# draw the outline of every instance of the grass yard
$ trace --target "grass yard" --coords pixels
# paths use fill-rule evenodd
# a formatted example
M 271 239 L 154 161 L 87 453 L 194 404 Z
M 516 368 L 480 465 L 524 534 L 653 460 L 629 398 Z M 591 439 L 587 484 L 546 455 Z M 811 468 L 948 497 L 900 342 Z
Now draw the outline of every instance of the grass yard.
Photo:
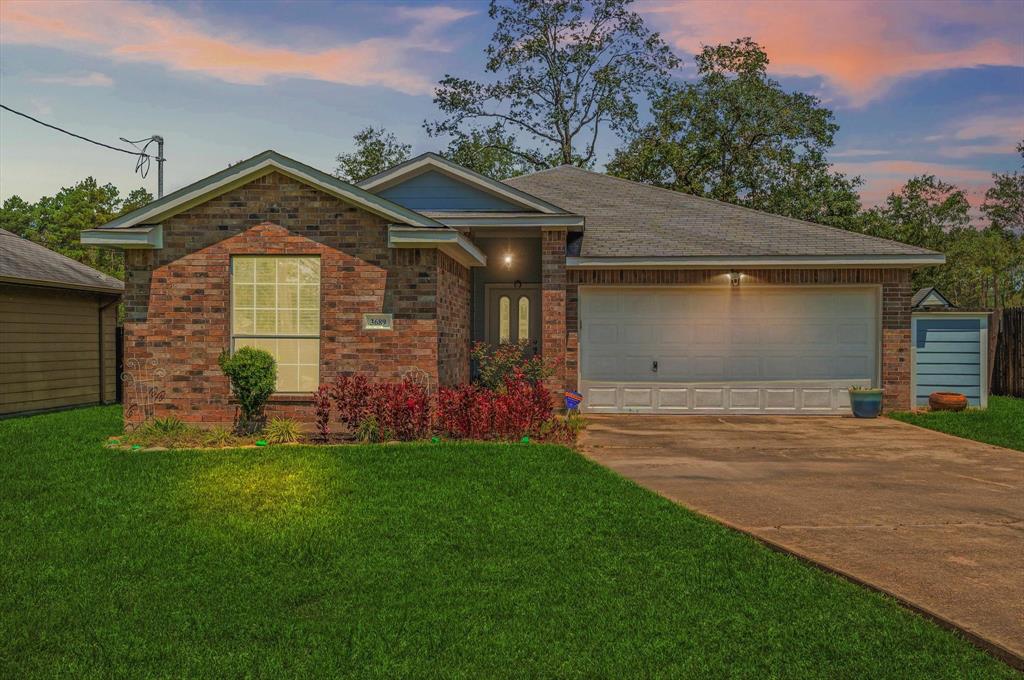
M 220 452 L 129 452 L 102 448 L 102 441 L 120 428 L 120 409 L 108 407 L 0 421 L 0 543 L 3 571 L 0 603 L 0 677 L 285 677 L 695 677 L 1019 677 L 1006 666 L 891 601 L 777 553 L 654 495 L 563 448 L 537 445 L 429 444 L 353 447 L 278 447 Z
M 890 416 L 901 421 L 965 438 L 1014 449 L 1024 451 L 1024 399 L 1009 397 L 991 396 L 988 402 L 988 408 L 984 410 L 967 410 L 959 412 L 948 412 L 894 413 Z

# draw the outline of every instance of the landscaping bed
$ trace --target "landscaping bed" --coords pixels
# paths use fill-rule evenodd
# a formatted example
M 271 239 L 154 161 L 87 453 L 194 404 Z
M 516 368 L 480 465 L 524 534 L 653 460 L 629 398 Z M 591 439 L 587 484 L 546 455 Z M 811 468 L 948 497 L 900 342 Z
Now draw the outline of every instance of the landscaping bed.
M 970 409 L 958 412 L 942 411 L 899 412 L 890 414 L 892 418 L 915 425 L 965 438 L 1013 449 L 1024 451 L 1024 399 L 1010 397 L 990 396 L 987 409 Z
M 542 677 L 1018 677 L 1010 668 L 888 599 L 786 557 L 635 485 L 563 447 L 537 444 L 420 442 L 387 446 L 271 446 L 242 450 L 130 452 L 103 446 L 121 427 L 120 408 L 104 407 L 0 421 L 0 549 L 4 554 L 5 586 L 0 592 L 0 672 L 5 677 L 159 676 Z

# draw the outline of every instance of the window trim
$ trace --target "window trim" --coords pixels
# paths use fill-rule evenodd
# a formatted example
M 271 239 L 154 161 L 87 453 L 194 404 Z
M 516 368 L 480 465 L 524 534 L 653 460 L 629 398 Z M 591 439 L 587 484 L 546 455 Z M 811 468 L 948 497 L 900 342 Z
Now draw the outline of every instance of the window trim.
M 321 312 L 323 307 L 322 258 L 321 253 L 299 253 L 277 254 L 255 253 L 230 253 L 228 267 L 228 350 L 233 355 L 236 350 L 236 340 L 259 339 L 282 339 L 309 340 L 314 339 L 318 341 L 317 383 L 321 376 L 323 319 Z M 272 258 L 276 260 L 290 258 L 315 258 L 318 262 L 321 273 L 317 283 L 319 291 L 317 304 L 319 333 L 315 335 L 310 334 L 294 335 L 274 335 L 251 333 L 234 333 L 234 326 L 235 307 L 234 303 L 235 273 L 235 264 L 236 258 Z M 275 384 L 275 391 L 271 398 L 279 397 L 285 399 L 314 394 L 316 390 L 304 391 L 278 391 Z

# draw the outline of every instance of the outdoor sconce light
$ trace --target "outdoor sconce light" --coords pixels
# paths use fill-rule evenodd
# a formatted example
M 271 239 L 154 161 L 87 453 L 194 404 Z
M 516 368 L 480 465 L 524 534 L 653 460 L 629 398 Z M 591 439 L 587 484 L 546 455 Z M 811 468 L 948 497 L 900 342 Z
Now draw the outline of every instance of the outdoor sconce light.
M 511 269 L 512 261 L 513 261 L 513 257 L 511 253 L 506 253 L 503 258 L 504 264 L 507 269 Z
M 740 285 L 742 274 L 734 270 L 730 271 L 729 275 L 731 286 L 736 287 Z

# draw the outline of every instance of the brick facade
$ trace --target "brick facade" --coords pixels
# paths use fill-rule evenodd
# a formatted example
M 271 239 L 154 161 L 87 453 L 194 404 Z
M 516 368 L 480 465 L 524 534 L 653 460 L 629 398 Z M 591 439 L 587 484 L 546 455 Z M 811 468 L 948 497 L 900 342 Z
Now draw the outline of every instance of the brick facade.
M 566 248 L 567 230 L 563 229 L 544 229 L 542 233 L 541 254 L 542 261 L 541 300 L 542 323 L 541 352 L 543 356 L 554 364 L 555 370 L 549 381 L 549 387 L 554 391 L 560 392 L 566 388 L 568 379 L 566 374 L 567 304 L 566 292 L 567 287 Z
M 417 368 L 435 380 L 448 381 L 460 373 L 450 366 L 460 352 L 468 353 L 468 311 L 457 311 L 468 306 L 468 274 L 457 272 L 460 265 L 437 261 L 444 256 L 434 249 L 390 249 L 387 244 L 387 221 L 278 173 L 271 173 L 164 221 L 164 247 L 156 251 L 128 251 L 127 258 L 125 360 L 151 360 L 167 373 L 158 386 L 163 392 L 154 416 L 174 415 L 188 422 L 229 423 L 235 416 L 228 383 L 217 366 L 217 356 L 230 345 L 230 256 L 235 255 L 319 255 L 321 259 L 321 312 L 320 383 L 331 381 L 340 372 L 366 372 L 379 379 L 397 379 Z M 307 420 L 313 416 L 309 397 L 274 398 L 268 413 Z M 394 331 L 363 331 L 362 314 L 385 312 L 394 314 Z M 125 393 L 126 412 L 138 399 L 129 388 Z M 466 337 L 466 350 L 458 349 L 462 335 Z M 461 304 L 453 299 L 460 294 L 467 295 Z
M 468 382 L 470 378 L 471 312 L 472 283 L 469 269 L 443 253 L 437 251 L 437 274 L 438 378 L 441 385 L 452 385 Z
M 886 410 L 905 410 L 911 407 L 910 384 L 911 362 L 910 304 L 912 292 L 909 269 L 780 269 L 776 270 L 743 270 L 743 286 L 770 285 L 879 285 L 881 289 L 881 380 L 885 395 L 884 402 Z M 579 285 L 655 286 L 660 285 L 726 285 L 727 270 L 570 270 L 567 277 L 566 298 L 566 364 L 565 387 L 577 389 L 579 358 L 578 327 Z

